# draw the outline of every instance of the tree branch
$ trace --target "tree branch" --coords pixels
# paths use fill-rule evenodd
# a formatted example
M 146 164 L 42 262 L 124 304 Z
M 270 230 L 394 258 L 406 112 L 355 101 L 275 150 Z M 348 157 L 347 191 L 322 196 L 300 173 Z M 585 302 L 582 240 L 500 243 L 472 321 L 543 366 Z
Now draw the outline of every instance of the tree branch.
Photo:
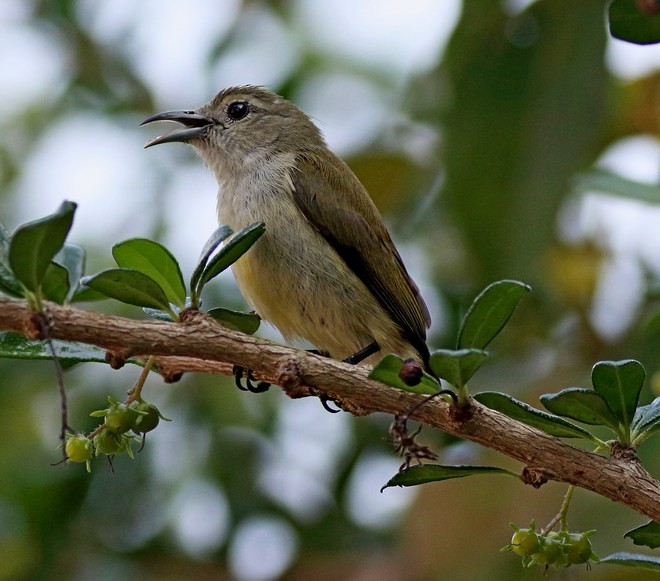
M 161 373 L 170 378 L 184 371 L 231 374 L 233 364 L 250 369 L 260 378 L 277 384 L 291 397 L 311 396 L 310 389 L 324 392 L 345 410 L 359 416 L 371 413 L 405 414 L 425 397 L 400 390 L 368 379 L 368 368 L 348 364 L 225 329 L 201 314 L 196 314 L 179 324 L 154 321 L 139 321 L 46 303 L 51 338 L 92 344 L 109 350 L 115 358 L 156 355 Z M 643 468 L 634 453 L 618 453 L 609 458 L 580 449 L 474 402 L 466 413 L 456 413 L 456 408 L 436 398 L 416 408 L 410 417 L 428 425 L 499 451 L 523 463 L 525 467 L 522 478 L 525 482 L 538 486 L 549 479 L 573 484 L 624 504 L 656 521 L 660 521 L 660 483 Z M 26 301 L 0 298 L 0 329 L 17 331 L 32 339 L 42 339 L 37 317 L 29 308 Z

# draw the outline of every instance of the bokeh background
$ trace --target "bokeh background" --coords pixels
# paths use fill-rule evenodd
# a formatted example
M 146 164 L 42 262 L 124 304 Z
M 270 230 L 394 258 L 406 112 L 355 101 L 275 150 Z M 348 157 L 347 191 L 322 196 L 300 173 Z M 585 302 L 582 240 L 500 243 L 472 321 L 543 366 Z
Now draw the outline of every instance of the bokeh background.
M 133 235 L 158 239 L 173 250 L 188 277 L 203 243 L 215 227 L 216 183 L 189 147 L 141 148 L 159 128 L 138 128 L 140 120 L 158 111 L 198 107 L 226 85 L 263 84 L 295 101 L 317 121 L 332 148 L 349 162 L 377 203 L 432 312 L 431 347 L 452 347 L 460 317 L 479 290 L 496 279 L 516 278 L 534 287 L 503 334 L 492 345 L 492 359 L 473 380 L 473 390 L 498 389 L 538 406 L 538 395 L 571 386 L 588 386 L 591 367 L 597 360 L 638 358 L 650 377 L 642 396 L 645 403 L 658 394 L 660 353 L 660 172 L 660 45 L 641 47 L 609 39 L 602 0 L 416 0 L 266 1 L 214 0 L 3 0 L 0 6 L 0 221 L 10 229 L 53 211 L 64 198 L 80 204 L 70 240 L 86 247 L 89 274 L 112 265 L 110 246 Z M 104 459 L 95 460 L 91 476 L 80 466 L 56 467 L 59 408 L 52 364 L 0 360 L 0 579 L 92 579 L 495 580 L 540 578 L 540 569 L 522 570 L 518 558 L 498 551 L 510 538 L 509 522 L 545 524 L 558 510 L 565 487 L 551 482 L 537 491 L 509 479 L 486 477 L 378 492 L 400 463 L 387 438 L 389 418 L 326 414 L 317 401 L 289 401 L 276 388 L 261 396 L 238 392 L 227 377 L 188 376 L 173 386 L 152 377 L 145 392 L 173 422 L 160 424 L 135 460 L 118 456 L 111 471 Z M 647 521 L 640 515 L 585 491 L 577 491 L 568 522 L 573 530 L 599 529 L 593 544 L 600 555 L 635 549 L 622 533 Z M 113 371 L 97 364 L 75 366 L 66 373 L 73 425 L 83 431 L 95 427 L 89 413 L 104 406 L 108 394 L 120 400 L 137 376 L 136 368 Z M 425 430 L 422 438 L 439 451 L 443 463 L 490 463 L 519 470 L 519 465 L 488 450 Z M 554 579 L 645 579 L 643 572 L 604 565 L 552 573 Z M 206 290 L 206 305 L 245 306 L 229 274 Z M 652 472 L 660 474 L 657 437 L 639 451 Z M 139 310 L 105 303 L 93 307 L 140 318 Z M 277 333 L 265 326 L 260 333 L 277 341 Z

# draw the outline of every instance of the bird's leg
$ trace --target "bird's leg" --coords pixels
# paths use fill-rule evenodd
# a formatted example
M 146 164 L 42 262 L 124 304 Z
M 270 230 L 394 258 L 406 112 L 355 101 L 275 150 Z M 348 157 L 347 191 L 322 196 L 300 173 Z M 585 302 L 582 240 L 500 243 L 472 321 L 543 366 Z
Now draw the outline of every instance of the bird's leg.
M 370 356 L 374 354 L 380 350 L 380 346 L 378 344 L 376 340 L 372 342 L 352 355 L 342 360 L 347 363 L 355 365 L 361 362 Z
M 271 384 L 260 380 L 256 385 L 253 383 L 256 379 L 253 374 L 252 370 L 247 370 L 243 367 L 236 365 L 233 368 L 233 374 L 235 379 L 235 383 L 238 388 L 243 391 L 248 391 L 254 393 L 262 393 L 268 390 Z M 244 376 L 245 378 L 245 386 L 241 383 Z

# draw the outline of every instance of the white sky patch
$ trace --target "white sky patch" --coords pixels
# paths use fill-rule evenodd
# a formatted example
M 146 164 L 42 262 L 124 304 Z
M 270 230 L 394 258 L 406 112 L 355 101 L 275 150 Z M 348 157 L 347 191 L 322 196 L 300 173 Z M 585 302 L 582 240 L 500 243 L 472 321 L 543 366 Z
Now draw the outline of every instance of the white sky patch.
M 0 101 L 0 123 L 34 105 L 43 107 L 59 98 L 70 77 L 70 57 L 66 46 L 52 30 L 25 25 L 17 25 L 11 22 L 0 23 L 0 94 L 4 96 Z
M 218 60 L 210 74 L 212 85 L 218 89 L 234 85 L 255 84 L 275 88 L 285 80 L 297 64 L 300 52 L 294 41 L 294 35 L 285 27 L 284 23 L 271 12 L 261 6 L 260 9 L 250 9 L 245 12 L 238 22 L 233 41 Z
M 606 52 L 606 62 L 610 71 L 623 80 L 630 80 L 648 75 L 656 71 L 660 70 L 660 44 L 646 45 L 639 45 L 615 39 L 608 35 L 608 40 Z
M 387 121 L 389 110 L 384 94 L 372 83 L 360 77 L 343 73 L 324 73 L 310 77 L 303 87 L 295 96 L 295 100 L 299 107 L 309 115 L 321 130 L 330 148 L 343 155 L 363 148 L 377 135 Z
M 166 229 L 163 242 L 177 257 L 184 273 L 191 273 L 196 264 L 204 244 L 218 226 L 216 203 L 218 186 L 212 174 L 196 156 L 188 163 L 181 161 L 181 156 L 168 156 L 159 160 L 159 166 L 164 159 L 170 161 L 170 167 L 161 192 Z
M 240 523 L 231 542 L 228 553 L 228 562 L 234 578 L 243 581 L 264 581 L 278 578 L 292 562 L 298 550 L 298 540 L 292 527 L 282 519 L 268 516 L 260 516 L 247 519 Z
M 393 525 L 396 520 L 409 505 L 416 493 L 413 489 L 399 488 L 388 488 L 383 493 L 379 492 L 381 488 L 392 476 L 396 474 L 401 463 L 399 458 L 381 453 L 367 452 L 361 456 L 352 472 L 348 486 L 347 501 L 347 509 L 353 520 L 358 524 L 365 527 L 376 529 L 385 529 Z
M 259 479 L 259 486 L 265 493 L 302 519 L 312 521 L 333 503 L 330 491 L 339 461 L 349 444 L 347 417 L 341 414 L 328 414 L 315 398 L 308 401 L 296 401 L 284 400 L 280 407 L 277 426 L 273 439 L 273 449 L 264 460 Z
M 417 0 L 413 2 L 402 2 L 398 0 L 336 0 L 332 2 L 321 2 L 314 0 L 299 0 L 294 3 L 294 17 L 297 29 L 303 31 L 307 40 L 329 54 L 342 56 L 389 71 L 394 76 L 411 74 L 425 70 L 434 65 L 459 17 L 461 4 L 460 0 Z
M 199 479 L 193 479 L 185 482 L 175 495 L 170 504 L 170 521 L 176 541 L 185 552 L 195 558 L 204 558 L 217 549 L 224 543 L 229 527 L 229 507 L 224 495 L 213 483 Z
M 80 16 L 95 36 L 103 40 L 107 46 L 119 47 L 133 63 L 139 75 L 145 79 L 164 108 L 195 108 L 210 98 L 216 89 L 209 89 L 206 82 L 210 55 L 213 49 L 230 30 L 239 13 L 240 4 L 239 0 L 223 0 L 222 4 L 204 0 L 189 0 L 184 3 L 173 0 L 115 0 L 111 2 L 99 3 L 92 0 L 83 0 L 79 9 Z
M 71 242 L 84 241 L 88 244 L 105 245 L 107 240 L 115 242 L 131 236 L 144 235 L 151 230 L 154 211 L 151 206 L 155 175 L 149 170 L 137 131 L 123 129 L 117 124 L 97 115 L 88 114 L 66 117 L 48 129 L 30 153 L 24 164 L 23 172 L 16 186 L 16 194 L 12 206 L 14 223 L 39 218 L 55 210 L 62 200 L 67 199 L 79 203 Z
M 651 184 L 660 184 L 660 139 L 649 135 L 638 135 L 622 139 L 609 146 L 600 157 L 597 166 L 633 180 Z
M 660 257 L 657 251 L 660 245 L 660 205 L 622 198 L 603 192 L 594 191 L 567 202 L 560 218 L 560 230 L 566 238 L 575 242 L 582 240 L 593 240 L 607 251 L 592 303 L 590 317 L 593 325 L 604 338 L 615 341 L 635 322 L 638 311 L 642 304 L 646 285 L 646 269 L 660 279 Z M 660 140 L 645 134 L 618 140 L 605 151 L 595 165 L 601 168 L 635 181 L 651 184 L 658 184 L 660 180 Z

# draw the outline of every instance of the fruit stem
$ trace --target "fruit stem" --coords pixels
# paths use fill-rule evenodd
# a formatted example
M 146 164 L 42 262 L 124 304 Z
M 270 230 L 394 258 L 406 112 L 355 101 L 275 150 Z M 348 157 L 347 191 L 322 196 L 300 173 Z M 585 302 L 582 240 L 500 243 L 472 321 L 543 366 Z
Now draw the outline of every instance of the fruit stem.
M 574 485 L 570 485 L 568 488 L 563 500 L 559 513 L 545 526 L 541 534 L 545 535 L 554 528 L 559 521 L 561 531 L 567 531 L 567 513 L 574 493 L 576 488 Z
M 155 356 L 152 355 L 148 358 L 142 371 L 135 384 L 128 392 L 128 398 L 123 402 L 127 405 L 135 401 L 141 401 L 141 391 L 145 383 L 149 373 L 155 362 Z

